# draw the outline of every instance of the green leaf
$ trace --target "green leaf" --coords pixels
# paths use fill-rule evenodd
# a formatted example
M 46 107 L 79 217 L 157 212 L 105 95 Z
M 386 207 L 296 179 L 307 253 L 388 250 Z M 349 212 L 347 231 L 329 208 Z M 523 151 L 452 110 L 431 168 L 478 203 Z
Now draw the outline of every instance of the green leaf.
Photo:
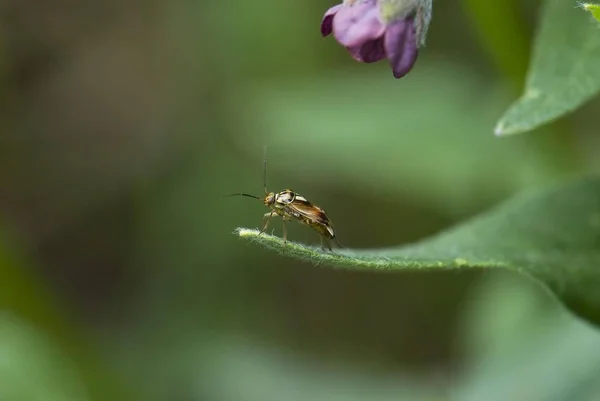
M 237 234 L 283 254 L 318 264 L 324 264 L 352 269 L 381 270 L 438 270 L 463 268 L 502 268 L 512 270 L 536 279 L 544 285 L 577 314 L 600 325 L 600 178 L 586 178 L 548 189 L 531 191 L 515 197 L 491 211 L 427 240 L 415 244 L 380 250 L 337 250 L 333 253 L 291 242 L 284 248 L 281 239 L 270 235 L 259 235 L 256 230 L 238 229 Z
M 590 3 L 582 3 L 581 6 L 583 9 L 591 13 L 591 14 L 596 20 L 600 22 L 600 5 L 598 5 Z
M 461 376 L 455 380 L 454 399 L 463 401 L 476 400 L 547 401 L 600 400 L 600 383 L 597 379 L 600 372 L 600 331 L 585 322 L 568 315 L 554 305 L 548 305 L 541 292 L 525 281 L 512 274 L 488 274 L 485 283 L 476 287 L 468 303 L 462 306 L 467 312 L 461 332 L 466 334 L 460 341 L 467 352 Z
M 575 2 L 563 0 L 547 0 L 543 10 L 540 28 L 535 43 L 524 94 L 511 106 L 498 123 L 495 130 L 497 135 L 505 135 L 526 132 L 575 110 L 600 90 L 600 32 L 597 25 L 577 9 Z

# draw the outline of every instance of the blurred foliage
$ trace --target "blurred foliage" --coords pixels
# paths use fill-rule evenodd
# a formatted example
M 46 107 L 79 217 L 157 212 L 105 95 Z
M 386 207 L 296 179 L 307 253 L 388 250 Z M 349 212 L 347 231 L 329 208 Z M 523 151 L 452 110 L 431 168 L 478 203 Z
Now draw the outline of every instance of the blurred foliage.
M 0 353 L 2 357 L 0 365 L 0 398 L 8 400 L 81 400 L 86 400 L 90 399 L 74 366 L 69 366 L 67 358 L 59 353 L 47 339 L 41 336 L 32 329 L 7 314 L 3 313 L 0 317 Z
M 561 0 L 547 0 L 541 15 L 540 26 L 534 46 L 531 65 L 529 69 L 525 91 L 521 98 L 509 108 L 496 127 L 496 133 L 500 135 L 529 131 L 579 107 L 600 91 L 600 35 L 598 35 L 597 25 L 590 22 L 572 3 Z
M 591 3 L 581 3 L 581 5 L 586 11 L 590 12 L 593 17 L 598 21 L 600 21 L 600 5 L 595 4 Z
M 0 208 L 4 225 L 0 269 L 0 399 L 174 400 L 328 400 L 361 398 L 426 400 L 511 399 L 591 400 L 597 398 L 598 332 L 566 313 L 545 291 L 525 280 L 494 271 L 407 272 L 390 274 L 324 269 L 247 246 L 231 235 L 236 226 L 259 226 L 265 208 L 258 202 L 221 196 L 230 192 L 262 193 L 262 145 L 269 145 L 269 189 L 292 187 L 327 210 L 343 243 L 354 248 L 377 248 L 417 241 L 490 207 L 520 191 L 582 172 L 599 172 L 596 101 L 539 132 L 511 138 L 494 138 L 494 123 L 523 83 L 532 33 L 536 31 L 541 1 L 492 3 L 436 2 L 429 37 L 414 70 L 402 80 L 391 80 L 386 63 L 366 65 L 353 62 L 342 47 L 320 38 L 319 21 L 330 4 L 321 1 L 283 2 L 274 0 L 221 2 L 112 0 L 97 2 L 10 0 L 0 5 Z M 289 239 L 317 245 L 310 230 L 290 225 Z M 567 213 L 547 220 L 570 219 Z
M 570 317 L 565 311 L 547 306 L 548 301 L 526 281 L 517 281 L 516 276 L 500 275 L 488 280 L 474 293 L 470 308 L 465 315 L 465 346 L 471 350 L 464 376 L 453 395 L 455 400 L 557 400 L 594 400 L 600 396 L 600 388 L 597 379 L 600 368 L 600 334 L 597 329 Z
M 526 73 L 528 65 L 529 47 L 529 37 L 533 29 L 525 23 L 519 0 L 508 0 L 491 4 L 475 0 L 462 0 L 463 7 L 477 33 L 477 39 L 482 42 L 483 50 L 487 52 L 501 71 L 517 91 L 521 90 L 523 77 Z
M 105 369 L 95 352 L 95 348 L 82 339 L 82 335 L 67 320 L 68 308 L 59 301 L 57 296 L 48 292 L 33 274 L 24 257 L 16 254 L 14 241 L 2 234 L 3 240 L 0 244 L 0 281 L 3 285 L 0 294 L 0 395 L 2 400 L 46 400 L 121 399 L 125 393 L 121 385 L 110 372 Z M 13 245 L 13 251 L 8 250 L 7 244 Z M 31 382 L 37 383 L 32 387 Z

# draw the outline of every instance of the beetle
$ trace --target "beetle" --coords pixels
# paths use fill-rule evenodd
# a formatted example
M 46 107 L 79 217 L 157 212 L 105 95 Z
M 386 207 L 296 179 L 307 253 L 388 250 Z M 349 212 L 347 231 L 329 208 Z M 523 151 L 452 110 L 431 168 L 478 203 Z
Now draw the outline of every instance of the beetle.
M 287 245 L 287 236 L 286 221 L 295 220 L 302 224 L 307 225 L 313 229 L 319 234 L 321 241 L 321 248 L 325 250 L 324 245 L 325 243 L 330 251 L 332 250 L 329 240 L 335 240 L 336 244 L 341 248 L 342 247 L 337 239 L 333 225 L 331 221 L 324 210 L 318 206 L 312 203 L 299 194 L 289 189 L 276 193 L 267 191 L 267 167 L 266 146 L 265 148 L 263 166 L 263 184 L 265 195 L 264 199 L 248 193 L 236 193 L 228 196 L 245 196 L 260 200 L 262 199 L 264 204 L 270 211 L 264 214 L 264 225 L 259 235 L 265 232 L 273 216 L 280 216 L 282 220 L 283 236 L 284 246 Z

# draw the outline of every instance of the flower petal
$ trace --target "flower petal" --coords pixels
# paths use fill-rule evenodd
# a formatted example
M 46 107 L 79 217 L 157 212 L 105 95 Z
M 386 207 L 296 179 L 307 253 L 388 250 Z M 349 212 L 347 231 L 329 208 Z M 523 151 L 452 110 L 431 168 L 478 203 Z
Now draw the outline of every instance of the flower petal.
M 407 74 L 412 68 L 418 56 L 418 47 L 416 41 L 414 22 L 412 18 L 398 21 L 388 26 L 384 36 L 384 48 L 393 70 L 393 74 L 395 78 L 400 78 Z
M 366 63 L 371 63 L 379 61 L 386 57 L 383 38 L 379 38 L 374 40 L 366 42 L 362 46 L 346 48 L 355 60 Z
M 324 15 L 321 24 L 321 32 L 323 37 L 330 35 L 332 33 L 332 29 L 333 19 L 335 15 L 344 4 L 340 4 L 335 6 L 328 9 Z
M 333 20 L 333 33 L 338 42 L 347 47 L 353 47 L 360 46 L 367 41 L 375 39 L 382 36 L 385 31 L 385 27 L 379 18 L 379 13 L 377 5 L 375 1 L 365 1 L 351 5 L 341 7 Z

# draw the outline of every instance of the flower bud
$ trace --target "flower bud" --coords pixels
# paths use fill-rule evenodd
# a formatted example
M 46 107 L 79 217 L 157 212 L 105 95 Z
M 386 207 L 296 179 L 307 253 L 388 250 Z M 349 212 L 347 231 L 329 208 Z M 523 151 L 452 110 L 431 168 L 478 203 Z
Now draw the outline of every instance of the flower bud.
M 393 75 L 397 78 L 403 77 L 411 70 L 418 56 L 418 49 L 425 44 L 425 39 L 431 18 L 432 0 L 344 0 L 344 2 L 327 10 L 322 20 L 321 27 L 321 32 L 324 37 L 332 33 L 338 42 L 344 46 L 355 60 L 366 63 L 376 62 L 384 58 L 388 59 L 392 67 Z

